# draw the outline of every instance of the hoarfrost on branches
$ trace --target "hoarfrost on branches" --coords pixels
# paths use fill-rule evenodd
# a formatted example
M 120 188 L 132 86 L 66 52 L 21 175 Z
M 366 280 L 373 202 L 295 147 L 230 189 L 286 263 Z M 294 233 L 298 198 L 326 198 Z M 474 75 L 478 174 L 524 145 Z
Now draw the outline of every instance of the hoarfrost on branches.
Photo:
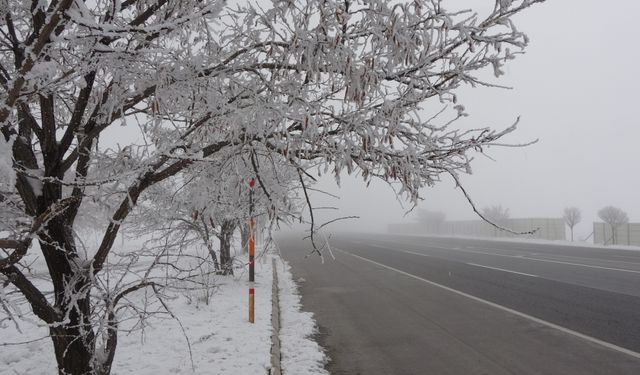
M 188 207 L 181 194 L 193 194 L 195 207 L 216 219 L 243 216 L 229 213 L 247 171 L 259 178 L 261 213 L 272 222 L 297 212 L 287 191 L 305 185 L 315 178 L 311 173 L 357 173 L 367 181 L 375 177 L 400 185 L 400 193 L 415 201 L 421 187 L 434 185 L 444 173 L 455 177 L 470 170 L 471 153 L 479 152 L 516 128 L 459 130 L 451 124 L 466 113 L 453 92 L 462 85 L 495 85 L 477 78 L 486 68 L 502 75 L 502 67 L 524 49 L 528 40 L 511 20 L 514 15 L 540 0 L 496 1 L 493 11 L 483 18 L 470 11 L 446 11 L 442 1 L 275 1 L 271 5 L 247 3 L 229 5 L 217 0 L 73 1 L 7 1 L 1 2 L 0 40 L 5 47 L 0 55 L 0 127 L 3 136 L 1 168 L 13 168 L 1 192 L 2 226 L 0 272 L 26 299 L 36 316 L 49 326 L 60 373 L 109 373 L 115 352 L 119 322 L 137 315 L 135 307 L 127 304 L 126 294 L 150 290 L 160 299 L 162 291 L 143 274 L 137 284 L 109 284 L 106 268 L 114 261 L 127 271 L 139 255 L 117 256 L 113 244 L 122 227 L 154 205 L 153 199 L 177 195 L 180 209 Z M 24 258 L 36 240 L 46 261 L 53 292 L 50 298 L 34 285 Z M 79 229 L 89 222 L 102 236 L 96 246 L 85 246 Z M 422 109 L 453 105 L 452 109 L 427 119 Z M 110 138 L 124 129 L 133 141 L 113 145 Z M 176 228 L 156 222 L 168 235 Z M 199 179 L 216 185 L 205 190 Z
M 606 206 L 598 211 L 598 217 L 605 223 L 609 225 L 611 229 L 611 238 L 609 239 L 605 239 L 605 244 L 610 240 L 613 245 L 617 244 L 617 229 L 621 226 L 628 223 L 629 219 L 627 213 L 621 209 L 617 207 L 613 206 Z
M 567 226 L 569 226 L 571 234 L 571 240 L 574 241 L 574 235 L 573 230 L 576 225 L 580 222 L 582 218 L 580 209 L 576 207 L 566 207 L 564 211 L 563 217 Z

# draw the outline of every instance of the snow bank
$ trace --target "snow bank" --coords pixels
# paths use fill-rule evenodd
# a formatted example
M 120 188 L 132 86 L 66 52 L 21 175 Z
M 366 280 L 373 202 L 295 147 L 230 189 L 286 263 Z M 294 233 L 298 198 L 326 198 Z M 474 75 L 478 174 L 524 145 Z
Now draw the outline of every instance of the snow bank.
M 284 374 L 299 375 L 329 375 L 324 367 L 328 359 L 323 350 L 312 338 L 316 332 L 316 326 L 311 313 L 301 311 L 300 295 L 294 282 L 287 262 L 283 261 L 278 266 L 280 297 L 281 319 L 281 330 L 280 334 L 282 355 L 282 369 Z

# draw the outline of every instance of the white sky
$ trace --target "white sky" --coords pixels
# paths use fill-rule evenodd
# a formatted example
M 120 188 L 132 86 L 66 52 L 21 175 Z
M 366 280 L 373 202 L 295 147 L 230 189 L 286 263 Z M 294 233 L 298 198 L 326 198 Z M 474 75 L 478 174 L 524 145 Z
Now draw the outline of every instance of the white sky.
M 474 175 L 462 177 L 463 182 L 480 208 L 500 203 L 509 209 L 512 217 L 560 217 L 564 207 L 572 205 L 583 209 L 583 221 L 576 232 L 579 238 L 591 233 L 592 221 L 597 220 L 597 210 L 606 205 L 618 206 L 628 213 L 631 221 L 640 221 L 640 176 L 638 172 L 640 129 L 636 113 L 637 99 L 636 89 L 640 86 L 638 39 L 640 35 L 635 20 L 640 11 L 640 2 L 627 0 L 549 0 L 516 17 L 517 26 L 529 35 L 531 42 L 525 54 L 506 67 L 506 74 L 497 83 L 512 86 L 513 90 L 489 89 L 463 89 L 458 93 L 470 116 L 461 126 L 488 126 L 500 128 L 510 125 L 517 116 L 521 116 L 520 128 L 506 140 L 516 143 L 539 138 L 539 143 L 523 149 L 505 148 L 488 150 L 494 161 L 479 156 L 473 165 Z M 322 187 L 341 196 L 339 202 L 332 202 L 342 210 L 329 215 L 358 215 L 363 218 L 351 224 L 363 229 L 385 230 L 386 223 L 402 221 L 404 212 L 387 186 L 377 183 L 364 190 L 364 184 L 343 178 L 343 189 L 333 188 L 331 180 L 323 181 Z M 420 208 L 445 211 L 450 219 L 474 218 L 471 210 L 459 191 L 454 191 L 452 181 L 446 180 L 435 188 L 423 190 Z M 492 0 L 451 0 L 449 8 L 486 6 L 492 4 Z

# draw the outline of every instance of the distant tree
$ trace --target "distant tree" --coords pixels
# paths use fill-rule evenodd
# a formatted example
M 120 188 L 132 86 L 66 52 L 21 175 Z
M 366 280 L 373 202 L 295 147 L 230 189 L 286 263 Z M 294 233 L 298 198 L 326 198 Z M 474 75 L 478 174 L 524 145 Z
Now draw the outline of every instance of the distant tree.
M 493 205 L 495 206 L 487 207 L 483 208 L 482 212 L 485 217 L 490 220 L 499 223 L 503 223 L 510 218 L 509 211 L 507 208 L 504 208 L 500 205 Z
M 497 224 L 500 226 L 504 226 L 506 221 L 510 218 L 509 209 L 505 208 L 500 205 L 493 205 L 493 206 L 482 208 L 482 215 L 484 219 L 489 221 L 490 223 Z M 499 227 L 494 227 L 494 236 L 497 236 Z
M 617 228 L 624 224 L 628 223 L 629 219 L 627 213 L 621 209 L 617 207 L 611 206 L 606 206 L 598 211 L 598 215 L 600 219 L 611 227 L 612 233 L 612 244 L 616 245 L 617 241 L 616 234 Z M 605 245 L 607 241 L 605 238 Z
M 422 224 L 425 224 L 428 230 L 432 231 L 439 232 L 441 225 L 445 222 L 446 218 L 446 214 L 441 211 L 432 211 L 424 209 L 417 210 L 417 221 Z
M 571 241 L 575 240 L 574 239 L 574 232 L 573 230 L 574 226 L 578 224 L 581 220 L 581 210 L 576 207 L 568 207 L 564 209 L 564 213 L 563 217 L 566 223 L 569 227 L 571 232 Z

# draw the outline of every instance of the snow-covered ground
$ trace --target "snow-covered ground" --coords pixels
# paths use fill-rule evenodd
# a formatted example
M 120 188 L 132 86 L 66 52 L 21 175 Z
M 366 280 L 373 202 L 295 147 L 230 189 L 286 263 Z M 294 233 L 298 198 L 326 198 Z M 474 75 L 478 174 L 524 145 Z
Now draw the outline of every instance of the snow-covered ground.
M 174 316 L 167 314 L 151 317 L 144 328 L 120 335 L 112 373 L 120 375 L 129 374 L 151 375 L 172 374 L 217 374 L 244 375 L 267 374 L 271 366 L 271 325 L 272 255 L 267 254 L 261 256 L 256 263 L 256 323 L 248 323 L 248 275 L 244 270 L 237 271 L 235 276 L 218 276 L 213 280 L 211 297 L 207 306 L 203 291 L 178 293 L 165 301 Z M 286 263 L 278 259 L 281 317 L 282 365 L 283 373 L 294 375 L 323 375 L 328 373 L 324 369 L 325 356 L 322 350 L 311 338 L 316 328 L 311 314 L 300 311 L 300 298 Z M 24 319 L 19 322 L 20 332 L 12 322 L 5 320 L 0 326 L 0 374 L 18 374 L 31 375 L 56 373 L 52 346 L 47 337 L 47 328 L 40 326 L 27 312 Z

